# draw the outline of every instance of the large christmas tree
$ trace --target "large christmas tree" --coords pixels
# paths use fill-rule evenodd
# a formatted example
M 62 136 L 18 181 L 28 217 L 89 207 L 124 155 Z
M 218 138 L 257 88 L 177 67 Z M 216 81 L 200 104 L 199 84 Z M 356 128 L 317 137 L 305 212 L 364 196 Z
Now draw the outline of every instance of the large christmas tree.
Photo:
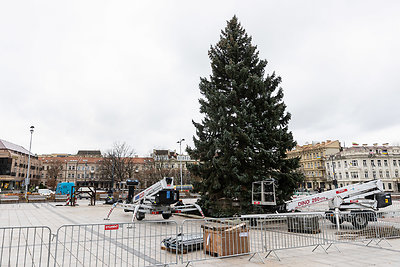
M 254 211 L 251 202 L 251 182 L 265 180 L 270 177 L 277 181 L 277 200 L 281 202 L 289 197 L 302 179 L 301 175 L 295 171 L 298 166 L 298 159 L 288 159 L 285 152 L 292 149 L 296 144 L 291 133 L 288 129 L 288 125 L 291 115 L 285 110 L 286 106 L 283 101 L 283 92 L 279 85 L 282 79 L 274 74 L 265 76 L 265 68 L 268 61 L 259 59 L 257 47 L 251 44 L 252 37 L 248 36 L 235 15 L 227 24 L 226 28 L 221 33 L 220 40 L 216 45 L 211 47 L 208 54 L 211 61 L 212 73 L 209 79 L 201 78 L 199 87 L 203 98 L 199 99 L 201 112 L 205 118 L 199 123 L 194 122 L 197 137 L 193 137 L 195 148 L 188 148 L 188 152 L 191 157 L 199 159 L 201 163 L 191 167 L 192 173 L 202 178 L 199 189 L 203 193 L 200 203 L 209 215 L 218 216 L 227 216 L 238 212 L 242 213 Z M 239 210 L 220 205 L 222 198 L 232 203 L 236 201 L 240 204 Z

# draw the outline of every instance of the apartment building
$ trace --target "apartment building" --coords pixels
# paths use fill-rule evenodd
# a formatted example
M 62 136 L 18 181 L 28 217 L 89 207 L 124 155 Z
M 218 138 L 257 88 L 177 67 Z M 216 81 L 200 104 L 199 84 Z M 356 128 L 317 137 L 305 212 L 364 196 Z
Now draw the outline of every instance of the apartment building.
M 378 179 L 382 180 L 385 190 L 392 192 L 400 192 L 400 146 L 388 146 L 388 143 L 379 147 L 376 143 L 372 146 L 364 145 L 345 148 L 340 152 L 330 156 L 325 163 L 327 177 L 330 179 L 337 179 L 338 185 L 339 187 L 360 182 L 371 181 L 369 180 Z
M 96 157 L 85 157 L 73 155 L 64 156 L 60 156 L 56 154 L 49 156 L 40 156 L 39 159 L 42 162 L 43 170 L 41 175 L 43 180 L 47 181 L 52 177 L 56 177 L 57 182 L 64 182 L 91 181 L 98 180 L 99 176 L 99 164 L 102 158 Z
M 191 159 L 189 155 L 183 155 L 185 154 L 179 155 L 176 151 L 170 150 L 161 150 L 153 149 L 151 156 L 154 160 L 155 168 L 162 171 L 164 176 L 171 176 L 176 178 L 175 184 L 180 183 L 180 171 L 182 168 L 182 184 L 189 184 L 192 182 L 191 179 L 192 178 L 188 169 L 189 164 L 197 164 L 200 162 L 197 160 Z
M 23 147 L 4 140 L 0 140 L 0 189 L 22 189 L 23 184 L 28 172 L 28 167 L 29 151 Z M 37 186 L 41 183 L 40 178 L 41 165 L 39 160 L 37 156 L 31 153 L 30 160 L 30 169 L 29 173 L 30 185 Z
M 332 155 L 336 154 L 341 151 L 341 146 L 338 140 L 333 141 L 329 140 L 322 142 L 315 142 L 301 146 L 297 145 L 292 151 L 288 151 L 288 158 L 300 157 L 300 171 L 305 175 L 305 180 L 302 186 L 303 187 L 310 190 L 316 190 L 319 188 L 326 189 L 330 189 L 334 187 L 334 180 L 332 176 L 327 175 L 325 166 L 324 162 Z
M 110 170 L 104 171 L 104 165 L 101 163 L 107 158 L 99 157 L 99 153 L 88 153 L 88 151 L 81 152 L 76 155 L 55 154 L 40 156 L 39 160 L 42 162 L 43 170 L 41 175 L 43 180 L 49 182 L 52 178 L 56 177 L 55 184 L 62 182 L 73 182 L 77 184 L 88 186 L 92 186 L 105 189 L 113 187 L 117 188 L 121 186 L 117 181 L 117 179 L 114 180 L 114 186 L 111 185 L 112 182 L 113 168 L 117 168 L 118 163 L 111 160 L 109 166 Z M 145 172 L 153 167 L 154 162 L 152 158 L 145 157 L 143 158 L 135 156 L 130 158 L 124 158 L 126 173 L 126 179 L 143 179 L 145 176 Z

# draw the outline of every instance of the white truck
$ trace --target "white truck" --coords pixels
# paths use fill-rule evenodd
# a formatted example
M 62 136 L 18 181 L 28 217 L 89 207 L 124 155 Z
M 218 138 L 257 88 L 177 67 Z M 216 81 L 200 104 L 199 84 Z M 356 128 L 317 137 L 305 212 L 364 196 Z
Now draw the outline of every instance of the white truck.
M 169 219 L 173 213 L 179 213 L 189 211 L 198 210 L 204 219 L 204 215 L 200 207 L 196 204 L 192 204 L 184 205 L 179 199 L 179 191 L 176 190 L 173 183 L 173 177 L 167 177 L 147 188 L 134 196 L 134 188 L 139 184 L 137 180 L 128 180 L 126 183 L 129 189 L 127 199 L 125 203 L 114 203 L 105 220 L 108 220 L 114 208 L 118 205 L 126 212 L 133 212 L 132 221 L 136 220 L 142 220 L 145 218 L 145 214 L 162 214 L 163 219 Z
M 392 204 L 391 195 L 384 192 L 383 185 L 380 180 L 373 180 L 368 182 L 354 184 L 320 193 L 291 200 L 286 202 L 286 211 L 294 211 L 309 206 L 326 201 L 328 201 L 329 207 L 329 211 L 325 212 L 326 216 L 331 222 L 339 225 L 344 221 L 351 222 L 355 228 L 362 228 L 366 227 L 369 221 L 376 221 L 376 211 L 380 208 L 386 207 Z

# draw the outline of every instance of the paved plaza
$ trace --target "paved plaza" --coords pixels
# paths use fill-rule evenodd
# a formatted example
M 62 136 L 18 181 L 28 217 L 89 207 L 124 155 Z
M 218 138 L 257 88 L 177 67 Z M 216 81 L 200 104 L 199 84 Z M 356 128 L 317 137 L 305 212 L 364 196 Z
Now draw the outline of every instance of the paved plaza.
M 249 261 L 250 256 L 243 256 L 220 259 L 215 259 L 211 257 L 205 261 L 197 261 L 190 264 L 197 266 L 400 266 L 400 239 L 391 239 L 387 241 L 384 240 L 377 245 L 367 247 L 361 243 L 353 244 L 337 244 L 329 248 L 328 253 L 319 247 L 312 253 L 313 247 L 279 250 L 269 255 L 264 264 L 261 259 L 267 254 L 256 255 Z M 53 202 L 39 203 L 0 204 L 0 227 L 19 226 L 48 226 L 54 235 L 62 225 L 91 224 L 100 224 L 131 223 L 132 213 L 126 213 L 121 209 L 115 209 L 108 222 L 103 220 L 107 215 L 111 206 L 97 202 L 96 206 L 89 206 L 88 200 L 79 200 L 77 207 L 63 206 Z M 148 228 L 138 228 L 132 232 L 150 232 L 149 236 L 155 236 L 164 231 L 166 232 L 163 236 L 173 235 L 176 228 L 187 218 L 182 216 L 173 216 L 168 224 L 152 223 L 144 224 Z M 172 263 L 177 262 L 175 254 L 168 255 L 168 252 L 159 250 L 160 245 L 158 241 L 150 242 L 145 249 L 136 252 L 135 256 L 155 254 L 153 250 L 160 254 L 159 258 L 156 254 L 152 260 L 145 259 L 151 263 L 156 264 L 165 260 Z M 65 231 L 61 231 L 60 239 L 71 234 L 77 241 L 78 249 L 83 240 L 90 240 L 89 232 L 93 235 L 99 241 L 103 232 L 98 229 L 82 229 L 70 231 L 66 226 Z M 109 262 L 103 266 L 135 266 L 135 263 L 126 262 L 122 260 L 116 264 Z M 161 215 L 146 215 L 145 221 L 162 220 Z M 120 244 L 114 244 L 116 252 L 126 247 L 123 238 Z M 66 259 L 65 266 L 76 266 L 75 262 L 71 265 L 72 259 Z M 144 240 L 138 240 L 136 245 L 143 244 Z M 83 237 L 83 233 L 88 233 L 88 236 Z M 167 254 L 169 258 L 165 258 Z

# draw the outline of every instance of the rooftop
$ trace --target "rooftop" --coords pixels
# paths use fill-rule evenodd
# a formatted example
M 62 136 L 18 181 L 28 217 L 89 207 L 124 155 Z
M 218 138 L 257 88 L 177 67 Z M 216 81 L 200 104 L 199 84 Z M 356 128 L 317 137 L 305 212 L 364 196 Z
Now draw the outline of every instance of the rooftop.
M 29 155 L 29 151 L 27 150 L 23 147 L 19 145 L 14 144 L 10 142 L 0 139 L 0 150 L 10 150 L 16 152 L 18 152 L 24 154 Z M 31 152 L 31 156 L 35 156 L 32 154 Z

